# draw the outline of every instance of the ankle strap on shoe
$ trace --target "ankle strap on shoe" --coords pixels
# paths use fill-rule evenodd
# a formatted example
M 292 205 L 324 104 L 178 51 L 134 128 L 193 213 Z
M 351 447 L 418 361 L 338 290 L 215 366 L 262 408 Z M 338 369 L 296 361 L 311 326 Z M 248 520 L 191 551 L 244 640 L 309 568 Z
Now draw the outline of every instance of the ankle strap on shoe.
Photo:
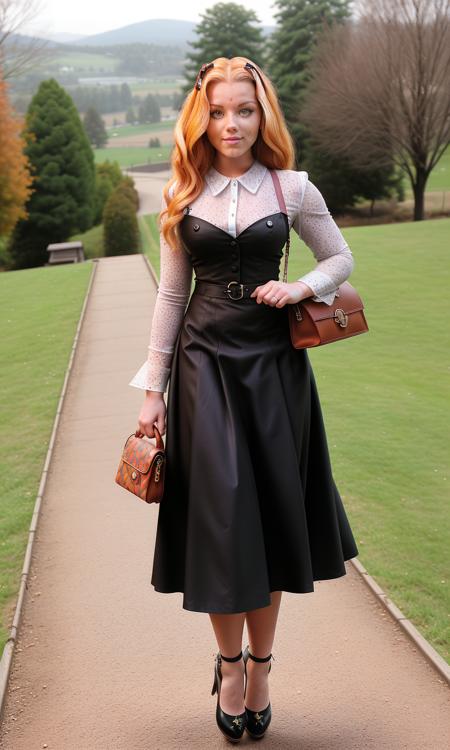
M 239 654 L 237 656 L 233 657 L 228 657 L 222 656 L 224 655 L 220 653 L 220 657 L 225 661 L 230 662 L 235 662 L 242 658 L 242 649 Z
M 275 659 L 274 658 L 272 653 L 270 654 L 266 657 L 257 657 L 251 654 L 249 650 L 248 651 L 248 656 L 253 660 L 257 662 L 268 662 L 271 658 Z

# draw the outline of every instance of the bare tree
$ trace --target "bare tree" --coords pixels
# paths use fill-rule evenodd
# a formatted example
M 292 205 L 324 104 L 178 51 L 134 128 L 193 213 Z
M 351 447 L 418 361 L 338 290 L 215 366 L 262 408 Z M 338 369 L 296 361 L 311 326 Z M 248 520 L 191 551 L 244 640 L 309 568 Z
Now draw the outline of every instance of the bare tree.
M 4 79 L 12 78 L 26 72 L 36 66 L 37 57 L 41 58 L 48 44 L 46 40 L 31 37 L 20 37 L 19 32 L 30 24 L 40 12 L 41 0 L 0 0 L 0 68 Z
M 353 22 L 345 26 L 328 27 L 319 41 L 311 67 L 311 77 L 302 117 L 308 124 L 314 141 L 326 152 L 344 155 L 356 168 L 363 169 L 395 163 L 409 175 L 414 195 L 414 220 L 424 219 L 424 196 L 427 179 L 450 143 L 450 0 L 357 0 Z

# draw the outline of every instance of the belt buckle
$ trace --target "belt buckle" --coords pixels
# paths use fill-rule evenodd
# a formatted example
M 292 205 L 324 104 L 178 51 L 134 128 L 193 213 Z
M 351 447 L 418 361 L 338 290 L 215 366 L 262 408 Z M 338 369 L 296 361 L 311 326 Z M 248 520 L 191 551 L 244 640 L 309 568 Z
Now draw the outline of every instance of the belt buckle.
M 236 281 L 232 281 L 228 283 L 226 291 L 230 299 L 237 300 L 238 300 L 244 297 L 243 293 L 244 286 L 243 284 Z M 240 296 L 232 296 L 231 291 L 232 293 L 231 286 L 232 285 L 236 285 L 240 287 Z

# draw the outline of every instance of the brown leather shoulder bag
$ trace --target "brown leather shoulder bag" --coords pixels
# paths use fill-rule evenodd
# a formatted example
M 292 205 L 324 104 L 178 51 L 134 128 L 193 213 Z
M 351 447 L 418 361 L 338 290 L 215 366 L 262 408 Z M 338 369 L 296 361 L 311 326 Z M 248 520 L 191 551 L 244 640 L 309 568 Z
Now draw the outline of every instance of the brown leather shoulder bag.
M 338 286 L 335 298 L 331 306 L 324 302 L 313 301 L 311 297 L 294 304 L 288 304 L 288 312 L 290 335 L 293 346 L 298 349 L 319 346 L 369 331 L 364 312 L 364 305 L 356 289 L 347 281 Z M 273 170 L 270 170 L 281 211 L 288 217 L 286 206 L 277 173 Z M 288 234 L 285 252 L 283 282 L 287 283 L 287 273 L 290 239 Z

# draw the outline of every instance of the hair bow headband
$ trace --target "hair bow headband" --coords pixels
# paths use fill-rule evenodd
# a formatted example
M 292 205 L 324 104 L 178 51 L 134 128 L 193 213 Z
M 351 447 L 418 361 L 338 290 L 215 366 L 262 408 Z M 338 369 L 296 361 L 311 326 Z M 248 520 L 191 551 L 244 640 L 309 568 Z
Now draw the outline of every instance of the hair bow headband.
M 210 68 L 214 67 L 214 63 L 213 62 L 202 65 L 196 79 L 195 86 L 198 90 L 201 88 L 202 81 L 206 73 Z M 249 70 L 254 71 L 258 74 L 262 84 L 264 85 L 263 81 L 261 76 L 254 65 L 249 62 L 245 62 L 247 63 L 243 67 Z

